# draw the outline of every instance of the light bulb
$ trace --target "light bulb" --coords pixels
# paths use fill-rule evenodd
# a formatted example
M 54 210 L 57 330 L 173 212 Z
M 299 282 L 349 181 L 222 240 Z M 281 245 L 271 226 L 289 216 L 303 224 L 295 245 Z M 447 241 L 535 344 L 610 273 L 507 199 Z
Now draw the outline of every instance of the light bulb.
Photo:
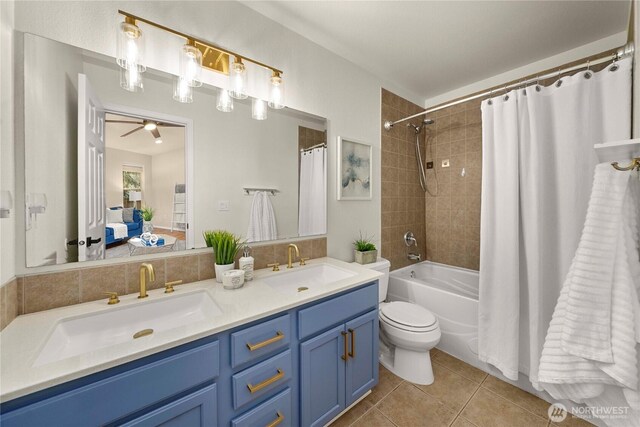
M 193 96 L 192 89 L 189 85 L 187 81 L 181 77 L 175 76 L 174 81 L 174 90 L 173 99 L 179 102 L 184 103 L 193 103 Z
M 228 89 L 220 89 L 217 100 L 217 104 L 216 109 L 222 112 L 232 112 L 234 107 L 233 103 L 233 99 L 230 95 Z
M 246 92 L 247 80 L 246 66 L 242 62 L 242 58 L 236 56 L 229 73 L 229 80 L 230 94 L 233 98 L 240 99 L 246 99 L 248 96 Z
M 163 142 L 161 138 L 159 137 L 157 138 L 155 138 L 155 143 L 157 144 L 161 144 Z
M 143 65 L 144 55 L 144 42 L 143 33 L 132 18 L 126 17 L 125 22 L 119 23 L 116 60 L 119 66 L 125 69 L 137 68 L 138 73 L 144 72 L 147 68 Z
M 143 91 L 143 86 L 142 75 L 139 71 L 139 67 L 131 67 L 127 69 L 120 67 L 120 86 L 124 89 L 131 92 L 139 92 Z
M 202 85 L 201 77 L 202 63 L 202 54 L 199 49 L 195 46 L 195 42 L 189 39 L 188 43 L 182 46 L 180 54 L 180 75 L 187 83 L 190 87 L 198 87 Z
M 144 129 L 148 131 L 151 131 L 156 129 L 157 128 L 157 124 L 153 122 L 146 122 L 144 125 Z
M 274 109 L 281 109 L 285 107 L 284 102 L 284 82 L 279 72 L 275 71 L 270 79 L 270 93 L 268 105 Z
M 267 120 L 267 106 L 265 101 L 261 99 L 253 99 L 252 104 L 252 118 L 256 120 Z

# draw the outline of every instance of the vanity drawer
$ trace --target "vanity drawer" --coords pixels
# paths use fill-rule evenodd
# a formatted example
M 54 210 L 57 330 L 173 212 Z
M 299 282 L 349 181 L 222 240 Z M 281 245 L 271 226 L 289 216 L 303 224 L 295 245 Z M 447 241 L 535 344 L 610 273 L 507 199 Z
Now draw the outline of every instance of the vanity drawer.
M 291 391 L 288 387 L 287 389 L 253 409 L 234 419 L 231 423 L 232 427 L 272 426 L 276 425 L 280 427 L 292 426 L 291 411 Z
M 288 314 L 277 318 L 242 330 L 231 334 L 231 357 L 232 367 L 235 368 L 243 364 L 274 352 L 288 347 L 290 342 L 290 317 Z
M 259 397 L 264 395 L 288 382 L 291 377 L 292 371 L 292 362 L 291 349 L 284 352 L 232 376 L 233 407 L 237 409 Z
M 298 311 L 298 329 L 299 339 L 303 339 L 322 331 L 334 325 L 341 323 L 358 314 L 363 313 L 377 307 L 378 301 L 378 284 L 375 282 L 357 290 L 302 310 Z
M 56 425 L 73 426 L 85 426 L 104 425 L 140 410 L 212 379 L 219 375 L 219 342 L 215 341 L 101 380 L 21 408 L 3 415 L 1 421 L 2 427 L 41 426 L 52 425 L 53 420 Z

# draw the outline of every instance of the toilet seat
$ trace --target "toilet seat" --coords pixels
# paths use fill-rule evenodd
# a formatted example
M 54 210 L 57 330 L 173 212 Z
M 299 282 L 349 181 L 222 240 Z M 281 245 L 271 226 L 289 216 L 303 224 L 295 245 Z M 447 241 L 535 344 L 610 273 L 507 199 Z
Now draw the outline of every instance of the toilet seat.
M 427 332 L 432 331 L 438 328 L 438 323 L 436 317 L 428 310 L 416 304 L 398 301 L 380 304 L 380 320 L 391 326 L 407 331 L 416 332 Z

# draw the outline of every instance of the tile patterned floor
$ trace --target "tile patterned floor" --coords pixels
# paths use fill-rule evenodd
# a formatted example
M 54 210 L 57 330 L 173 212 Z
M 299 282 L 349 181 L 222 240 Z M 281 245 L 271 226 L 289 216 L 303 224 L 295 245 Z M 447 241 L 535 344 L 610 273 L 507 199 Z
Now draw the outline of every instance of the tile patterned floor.
M 541 399 L 459 360 L 435 348 L 432 353 L 435 382 L 429 386 L 416 385 L 403 380 L 380 365 L 380 381 L 370 395 L 330 426 L 335 427 L 418 427 L 422 426 L 437 427 L 441 426 L 464 427 L 593 427 L 590 423 L 571 416 L 558 426 L 550 422 L 547 416 L 548 403 Z

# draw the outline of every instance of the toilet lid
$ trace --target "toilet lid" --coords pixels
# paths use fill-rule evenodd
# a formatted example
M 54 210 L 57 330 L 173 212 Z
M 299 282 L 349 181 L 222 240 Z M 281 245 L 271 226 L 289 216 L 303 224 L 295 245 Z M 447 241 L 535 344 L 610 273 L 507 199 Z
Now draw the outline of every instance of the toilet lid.
M 428 310 L 416 304 L 398 301 L 394 301 L 383 305 L 380 310 L 383 315 L 390 320 L 396 323 L 410 327 L 419 328 L 426 328 L 436 324 L 436 317 Z

